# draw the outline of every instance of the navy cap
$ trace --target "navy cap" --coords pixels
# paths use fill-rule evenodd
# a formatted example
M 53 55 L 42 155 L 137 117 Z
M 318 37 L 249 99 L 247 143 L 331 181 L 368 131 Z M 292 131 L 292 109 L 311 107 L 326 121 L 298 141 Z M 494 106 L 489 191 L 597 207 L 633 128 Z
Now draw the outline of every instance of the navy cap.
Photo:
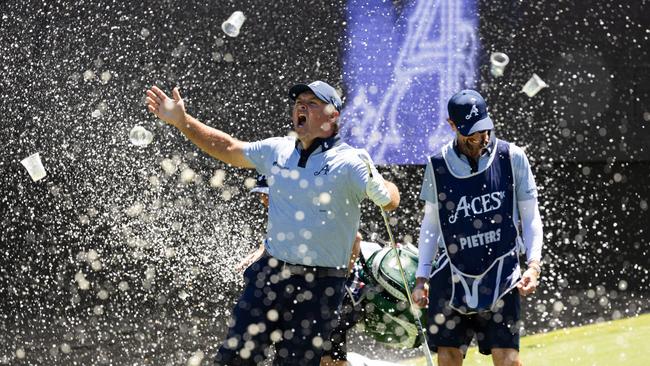
M 340 112 L 342 108 L 342 101 L 340 97 L 334 88 L 328 84 L 322 81 L 315 81 L 309 84 L 297 84 L 291 87 L 289 91 L 289 97 L 294 100 L 302 93 L 306 91 L 310 91 L 314 93 L 315 96 L 326 103 L 331 104 Z
M 269 194 L 269 187 L 265 176 L 263 175 L 258 175 L 256 179 L 256 183 L 255 187 L 251 189 L 250 193 L 258 193 Z
M 454 122 L 460 133 L 464 136 L 468 136 L 478 131 L 491 130 L 495 127 L 488 114 L 485 100 L 479 93 L 473 90 L 462 90 L 451 97 L 448 103 L 448 108 L 449 118 Z

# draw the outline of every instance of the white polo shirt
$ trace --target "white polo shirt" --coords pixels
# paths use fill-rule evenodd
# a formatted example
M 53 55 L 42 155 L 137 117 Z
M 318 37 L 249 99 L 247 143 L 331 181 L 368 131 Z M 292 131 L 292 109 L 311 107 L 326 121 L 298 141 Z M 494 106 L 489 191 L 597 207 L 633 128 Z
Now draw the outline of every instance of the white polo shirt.
M 302 150 L 295 137 L 277 137 L 245 144 L 244 152 L 259 173 L 266 176 L 269 187 L 269 204 L 267 233 L 265 245 L 270 254 L 279 259 L 290 263 L 326 267 L 347 267 L 356 233 L 359 226 L 361 201 L 366 197 L 365 189 L 369 176 L 364 160 L 372 161 L 365 150 L 353 148 L 342 142 L 336 136 L 326 139 L 317 139 L 307 151 Z

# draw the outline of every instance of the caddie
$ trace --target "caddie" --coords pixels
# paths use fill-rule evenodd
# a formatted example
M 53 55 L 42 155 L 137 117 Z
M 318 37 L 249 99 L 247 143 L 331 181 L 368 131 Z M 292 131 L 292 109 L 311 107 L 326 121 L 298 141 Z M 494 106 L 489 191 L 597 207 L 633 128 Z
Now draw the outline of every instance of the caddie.
M 425 213 L 420 230 L 419 245 L 420 256 L 415 289 L 412 294 L 414 302 L 423 307 L 428 303 L 429 325 L 429 342 L 431 350 L 438 353 L 438 361 L 440 366 L 461 365 L 470 342 L 476 337 L 480 354 L 491 354 L 495 365 L 520 365 L 519 353 L 520 298 L 535 291 L 541 270 L 541 254 L 543 234 L 537 199 L 537 189 L 528 160 L 523 150 L 512 143 L 496 138 L 493 123 L 488 114 L 485 100 L 477 91 L 462 90 L 451 97 L 448 103 L 448 122 L 455 134 L 455 138 L 443 147 L 440 152 L 428 159 L 420 196 L 425 202 Z M 520 242 L 523 238 L 526 255 L 526 270 L 521 274 L 519 260 Z M 441 252 L 436 261 L 436 268 L 431 274 L 432 262 L 440 246 Z

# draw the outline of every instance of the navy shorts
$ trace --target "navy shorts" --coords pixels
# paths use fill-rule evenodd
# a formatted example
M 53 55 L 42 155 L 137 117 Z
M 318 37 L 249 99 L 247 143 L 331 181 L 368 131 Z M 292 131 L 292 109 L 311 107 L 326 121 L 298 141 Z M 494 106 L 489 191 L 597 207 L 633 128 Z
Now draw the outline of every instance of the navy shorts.
M 297 275 L 283 275 L 281 266 L 269 265 L 276 260 L 268 256 L 264 256 L 246 269 L 244 276 L 246 284 L 243 293 L 233 309 L 226 338 L 215 357 L 215 365 L 258 365 L 270 354 L 271 346 L 275 346 L 275 354 L 274 365 L 287 365 L 318 366 L 324 348 L 329 348 L 329 341 L 332 330 L 338 323 L 338 308 L 342 300 L 345 277 Z
M 363 305 L 359 303 L 355 304 L 352 300 L 352 295 L 346 291 L 344 297 L 340 310 L 340 317 L 337 325 L 330 336 L 331 347 L 324 350 L 322 356 L 328 356 L 332 358 L 332 360 L 347 360 L 347 348 L 346 343 L 347 339 L 346 334 L 352 328 L 363 318 L 364 310 Z
M 451 294 L 450 271 L 445 267 L 430 279 L 428 321 L 429 347 L 435 353 L 438 347 L 447 347 L 460 348 L 465 355 L 473 338 L 476 338 L 480 353 L 487 355 L 491 354 L 491 348 L 511 348 L 519 350 L 520 295 L 515 288 L 502 297 L 499 308 L 494 312 L 484 312 L 466 315 L 449 308 L 449 301 Z

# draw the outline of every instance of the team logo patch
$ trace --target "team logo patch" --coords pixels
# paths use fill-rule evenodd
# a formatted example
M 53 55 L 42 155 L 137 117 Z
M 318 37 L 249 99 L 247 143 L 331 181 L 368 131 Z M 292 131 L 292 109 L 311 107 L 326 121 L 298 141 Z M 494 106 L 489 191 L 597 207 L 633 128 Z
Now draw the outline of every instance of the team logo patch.
M 328 174 L 330 169 L 329 164 L 325 164 L 319 171 L 314 172 L 314 176 L 326 175 Z

